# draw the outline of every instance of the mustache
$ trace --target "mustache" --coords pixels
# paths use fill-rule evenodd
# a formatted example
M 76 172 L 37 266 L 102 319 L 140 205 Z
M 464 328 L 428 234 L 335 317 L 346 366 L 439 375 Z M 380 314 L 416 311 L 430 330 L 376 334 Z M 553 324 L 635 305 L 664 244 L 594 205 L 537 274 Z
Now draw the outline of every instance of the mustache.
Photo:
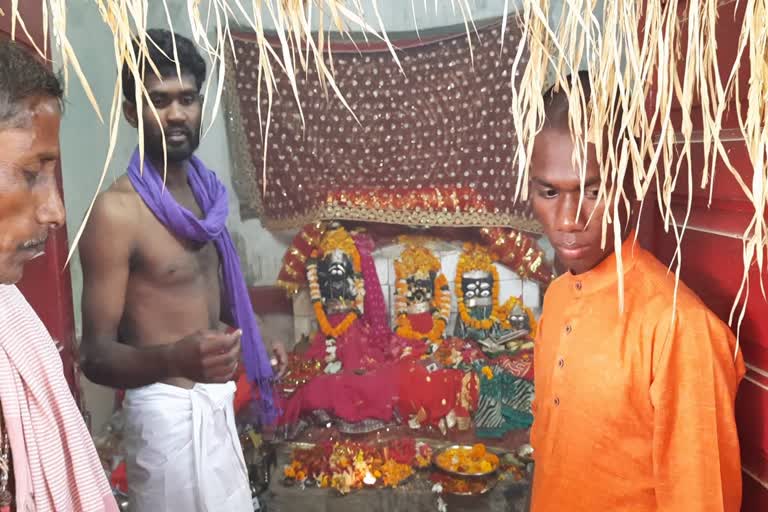
M 47 236 L 37 239 L 29 240 L 21 244 L 18 248 L 21 250 L 42 249 L 47 242 Z
M 177 134 L 183 134 L 189 137 L 193 137 L 193 128 L 185 124 L 180 124 L 178 125 L 170 125 L 164 128 L 164 132 L 166 136 Z

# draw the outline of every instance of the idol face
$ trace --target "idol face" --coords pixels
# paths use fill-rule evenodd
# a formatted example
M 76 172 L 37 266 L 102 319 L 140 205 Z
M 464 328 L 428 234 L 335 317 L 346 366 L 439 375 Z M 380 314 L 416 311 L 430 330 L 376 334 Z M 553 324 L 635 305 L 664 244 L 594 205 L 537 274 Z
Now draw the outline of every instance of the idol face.
M 326 309 L 330 313 L 349 310 L 357 295 L 353 265 L 349 256 L 339 250 L 335 250 L 325 255 L 318 263 L 318 280 L 320 291 L 325 303 Z

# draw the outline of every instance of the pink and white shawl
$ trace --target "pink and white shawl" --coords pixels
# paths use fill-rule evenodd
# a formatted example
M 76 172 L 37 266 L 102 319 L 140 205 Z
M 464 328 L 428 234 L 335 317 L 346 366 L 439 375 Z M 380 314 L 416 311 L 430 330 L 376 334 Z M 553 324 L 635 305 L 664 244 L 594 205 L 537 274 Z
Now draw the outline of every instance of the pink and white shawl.
M 18 512 L 117 512 L 118 508 L 111 491 L 91 438 L 65 380 L 61 361 L 53 340 L 36 314 L 16 286 L 0 285 L 0 403 L 10 441 L 15 481 L 15 505 Z

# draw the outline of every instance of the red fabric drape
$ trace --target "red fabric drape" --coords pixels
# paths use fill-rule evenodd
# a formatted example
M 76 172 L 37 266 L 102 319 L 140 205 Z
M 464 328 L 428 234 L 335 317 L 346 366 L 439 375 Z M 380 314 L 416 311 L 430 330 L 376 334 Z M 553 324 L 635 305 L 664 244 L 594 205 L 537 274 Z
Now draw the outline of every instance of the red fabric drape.
M 273 100 L 266 150 L 266 195 L 263 191 L 264 139 L 268 102 L 263 83 L 259 99 L 258 46 L 246 33 L 234 36 L 234 55 L 238 61 L 227 78 L 230 138 L 234 142 L 235 184 L 244 217 L 258 215 L 269 228 L 293 228 L 328 219 L 439 226 L 504 226 L 533 231 L 539 230 L 526 202 L 514 202 L 517 176 L 516 146 L 511 115 L 511 70 L 521 33 L 514 24 L 508 27 L 502 48 L 500 26 L 493 24 L 468 40 L 465 34 L 417 46 L 408 40 L 408 47 L 398 51 L 402 72 L 387 49 L 361 46 L 362 53 L 347 45 L 333 50 L 335 78 L 354 115 L 331 92 L 326 96 L 313 64 L 296 78 L 300 95 L 301 115 L 288 80 L 283 72 L 275 73 L 277 92 Z

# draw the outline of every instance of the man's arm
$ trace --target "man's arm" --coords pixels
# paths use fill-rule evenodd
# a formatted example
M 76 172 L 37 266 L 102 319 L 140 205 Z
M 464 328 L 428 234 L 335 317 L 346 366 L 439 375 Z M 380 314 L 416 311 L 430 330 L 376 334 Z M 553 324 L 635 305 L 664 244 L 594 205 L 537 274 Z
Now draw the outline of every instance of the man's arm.
M 262 337 L 266 351 L 270 358 L 276 360 L 277 366 L 275 373 L 277 378 L 281 378 L 286 373 L 288 365 L 288 356 L 284 344 L 280 341 L 274 341 L 269 342 Z M 226 291 L 226 287 L 222 284 L 220 292 L 220 322 L 230 327 L 236 327 L 236 323 L 232 311 Z M 220 282 L 224 284 L 223 272 L 223 268 L 220 272 Z
M 167 340 L 167 344 L 138 348 L 117 341 L 118 329 L 124 310 L 131 254 L 138 225 L 136 208 L 131 208 L 130 200 L 116 192 L 106 192 L 97 199 L 79 246 L 83 275 L 82 317 L 83 335 L 80 350 L 82 371 L 92 382 L 118 388 L 133 388 L 151 384 L 173 377 L 187 377 L 199 382 L 225 382 L 230 379 L 236 368 L 239 351 L 239 332 L 228 335 L 212 332 L 200 332 L 182 340 Z
M 651 398 L 654 409 L 653 458 L 656 496 L 659 511 L 738 512 L 741 501 L 741 474 L 739 445 L 735 421 L 734 404 L 738 384 L 745 371 L 741 353 L 734 362 L 735 339 L 729 330 L 702 306 L 700 311 L 683 310 L 678 306 L 673 327 L 669 328 L 672 310 L 666 311 L 661 319 L 667 325 L 657 330 L 659 349 L 655 362 Z

